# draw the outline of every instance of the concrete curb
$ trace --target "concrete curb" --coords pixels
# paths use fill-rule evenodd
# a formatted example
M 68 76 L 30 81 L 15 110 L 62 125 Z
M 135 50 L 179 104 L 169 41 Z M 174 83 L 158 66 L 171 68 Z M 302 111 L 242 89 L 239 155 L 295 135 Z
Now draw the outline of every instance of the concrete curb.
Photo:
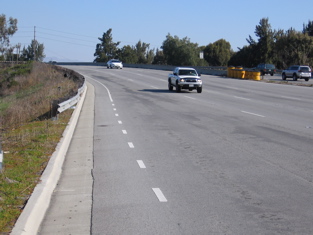
M 22 235 L 20 234 L 30 235 L 37 234 L 42 221 L 49 206 L 52 194 L 57 184 L 62 172 L 62 166 L 74 132 L 86 95 L 87 91 L 87 85 L 86 88 L 82 95 L 80 100 L 77 104 L 68 125 L 65 130 L 62 138 L 58 144 L 55 151 L 51 157 L 47 166 L 41 177 L 40 182 L 35 188 L 24 209 L 22 213 L 18 219 L 11 233 L 13 235 Z

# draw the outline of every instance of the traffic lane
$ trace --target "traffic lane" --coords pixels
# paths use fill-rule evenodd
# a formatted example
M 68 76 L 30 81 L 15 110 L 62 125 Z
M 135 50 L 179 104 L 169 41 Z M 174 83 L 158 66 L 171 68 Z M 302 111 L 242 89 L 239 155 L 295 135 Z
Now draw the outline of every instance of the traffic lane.
M 209 129 L 205 129 L 206 125 L 202 125 L 200 129 L 199 128 L 193 131 L 195 129 L 189 127 L 188 123 L 205 123 L 204 119 L 210 116 L 210 113 L 206 113 L 203 117 L 203 121 L 201 122 L 199 119 L 199 115 L 195 116 L 194 114 L 184 115 L 178 112 L 182 109 L 185 110 L 191 109 L 190 105 L 186 99 L 182 101 L 182 97 L 178 98 L 182 102 L 181 109 L 177 110 L 174 109 L 180 106 L 176 105 L 171 106 L 168 108 L 164 108 L 167 110 L 176 110 L 171 112 L 176 116 L 172 117 L 164 118 L 167 120 L 160 121 L 168 112 L 161 112 L 161 110 L 157 111 L 157 105 L 152 105 L 154 100 L 158 104 L 163 104 L 167 102 L 162 102 L 163 98 L 156 96 L 157 92 L 151 92 L 152 94 L 147 95 L 150 99 L 142 95 L 138 95 L 135 100 L 132 100 L 132 96 L 128 93 L 121 99 L 126 101 L 125 97 L 130 97 L 126 100 L 129 102 L 125 107 L 131 107 L 134 103 L 138 105 L 145 104 L 142 109 L 146 111 L 142 115 L 146 120 L 141 120 L 135 127 L 133 132 L 138 133 L 141 129 L 137 128 L 143 126 L 142 130 L 146 130 L 144 123 L 148 121 L 150 127 L 154 119 L 159 120 L 159 124 L 163 126 L 162 129 L 173 130 L 175 123 L 183 123 L 185 125 L 176 129 L 171 133 L 180 133 L 173 136 L 177 136 L 175 137 L 170 149 L 163 151 L 165 152 L 169 152 L 171 148 L 175 149 L 174 153 L 176 152 L 179 157 L 176 161 L 172 158 L 164 158 L 168 160 L 165 165 L 162 162 L 163 168 L 170 167 L 169 173 L 170 171 L 172 175 L 176 168 L 172 168 L 171 163 L 172 161 L 179 162 L 189 160 L 190 158 L 194 158 L 197 149 L 201 149 L 201 146 L 210 146 L 210 149 L 205 148 L 201 151 L 198 150 L 199 153 L 206 153 L 210 150 L 217 154 L 218 158 L 212 158 L 216 161 L 218 161 L 215 167 L 212 167 L 212 169 L 220 169 L 216 172 L 222 171 L 216 174 L 219 176 L 224 175 L 224 179 L 232 181 L 236 181 L 238 188 L 243 184 L 242 188 L 247 187 L 255 187 L 255 180 L 258 179 L 265 185 L 260 192 L 257 191 L 253 193 L 257 197 L 259 192 L 260 199 L 267 198 L 266 188 L 268 188 L 267 193 L 270 189 L 273 191 L 270 195 L 270 199 L 276 192 L 277 196 L 283 197 L 286 193 L 289 193 L 288 187 L 290 188 L 289 183 L 298 179 L 295 174 L 291 174 L 288 170 L 284 169 L 278 164 L 273 162 L 267 161 L 267 159 L 262 159 L 263 155 L 272 156 L 273 152 L 273 149 L 275 153 L 280 152 L 279 156 L 288 155 L 289 150 L 285 148 L 285 151 L 278 151 L 280 148 L 279 143 L 274 143 L 273 145 L 264 141 L 264 132 L 259 136 L 259 130 L 255 129 L 254 136 L 251 136 L 251 128 L 247 126 L 246 120 L 241 120 L 240 122 L 242 126 L 246 128 L 246 130 L 242 129 L 240 133 L 229 133 L 225 130 L 234 129 L 232 128 L 222 128 L 227 134 L 218 139 L 221 141 L 213 142 L 210 144 L 203 142 L 203 139 L 207 140 L 211 135 L 207 136 L 204 135 L 202 138 L 196 138 L 201 132 L 202 128 L 209 132 L 216 126 L 220 127 L 215 131 L 218 133 L 225 122 L 228 123 L 232 119 L 227 120 L 227 118 L 223 120 L 225 114 L 225 110 L 213 120 L 216 122 L 220 121 L 220 125 L 215 124 Z M 155 152 L 158 155 L 151 158 L 150 161 L 153 159 L 159 159 L 160 148 L 153 148 L 153 146 L 162 146 L 163 141 L 159 144 L 152 144 L 146 151 L 150 153 L 149 156 L 151 156 L 151 153 Z M 172 177 L 176 179 L 174 185 L 170 184 L 169 189 L 175 188 L 175 185 L 180 185 L 184 185 L 184 182 L 187 182 L 185 178 L 180 184 L 177 183 L 177 180 L 180 179 L 182 174 L 180 174 L 176 177 Z M 134 125 L 134 120 L 138 120 L 141 115 L 137 114 L 141 110 L 139 106 L 135 110 L 133 118 L 131 118 L 132 125 Z M 132 95 L 137 93 L 133 91 L 139 88 L 137 86 L 123 91 L 123 93 L 129 91 Z M 259 179 L 259 177 L 251 177 L 255 171 L 255 169 L 260 169 L 259 174 L 263 176 Z M 208 157 L 204 155 L 201 166 L 206 165 L 210 170 L 210 165 L 203 164 Z M 163 140 L 165 136 L 171 136 L 169 132 L 167 135 L 160 134 L 159 138 L 155 138 L 158 139 Z M 220 146 L 217 144 L 221 142 L 226 143 L 226 146 L 230 144 L 229 151 L 224 145 Z M 165 123 L 169 122 L 171 120 L 175 120 L 174 124 L 166 127 Z M 179 132 L 179 130 L 187 130 L 188 134 L 184 139 L 184 134 Z M 244 138 L 239 138 L 245 142 L 237 141 L 237 136 L 246 135 Z M 293 183 L 296 186 L 307 188 L 307 184 L 305 187 L 297 182 Z M 280 182 L 281 188 L 274 185 L 273 186 L 273 182 Z M 282 210 L 286 209 L 283 203 L 277 203 L 277 205 L 280 205 Z M 153 107 L 153 110 L 148 109 L 150 114 L 151 115 L 145 115 L 147 112 L 147 107 Z M 145 142 L 143 141 L 149 137 L 147 137 L 138 142 L 141 143 L 145 143 L 145 146 L 147 146 L 147 141 Z M 187 146 L 188 141 L 186 142 L 179 142 L 185 139 L 193 143 L 188 145 Z M 252 183 L 244 183 L 247 176 Z M 244 165 L 246 164 L 245 160 L 249 162 L 252 166 L 248 165 L 245 167 Z M 254 163 L 251 159 L 257 159 L 258 164 Z M 180 117 L 189 117 L 189 121 L 183 119 Z M 251 148 L 251 146 L 258 144 L 258 148 Z M 287 217 L 283 223 L 288 223 L 288 216 L 284 215 Z M 242 189 L 242 194 L 248 195 L 249 190 L 245 193 Z M 248 169 L 245 174 L 243 174 L 242 169 Z M 143 137 L 145 135 L 141 133 L 137 138 Z M 131 110 L 128 110 L 126 114 L 131 115 Z M 156 115 L 160 113 L 162 115 L 158 118 L 156 118 Z M 268 177 L 264 177 L 261 173 L 267 173 L 264 175 L 269 175 Z M 305 193 L 304 198 L 308 197 L 309 193 Z M 236 171 L 233 170 L 233 168 L 236 164 L 237 163 Z M 230 139 L 229 136 L 235 136 L 233 140 Z M 182 150 L 178 151 L 181 147 L 178 146 L 184 146 Z M 213 132 L 212 137 L 215 133 L 215 138 L 212 140 L 216 139 L 216 133 Z M 188 172 L 187 170 L 182 170 L 183 173 Z M 173 93 L 172 94 L 177 98 L 177 94 Z M 234 151 L 238 148 L 237 143 L 240 151 Z M 153 132 L 153 134 L 155 137 L 157 132 Z M 276 202 L 274 199 L 272 202 L 274 205 Z M 273 169 L 268 170 L 270 165 Z M 194 113 L 200 114 L 200 109 L 199 111 Z M 201 110 L 204 108 L 199 105 L 195 105 L 201 107 Z M 166 173 L 163 172 L 159 175 L 163 175 Z M 206 185 L 203 182 L 199 185 Z M 299 200 L 296 198 L 292 198 L 296 201 Z M 164 180 L 165 185 L 168 180 Z M 308 192 L 312 191 L 309 187 Z M 195 151 L 191 151 L 187 149 L 192 149 Z M 219 159 L 224 159 L 223 161 L 219 161 Z M 171 156 L 176 157 L 173 153 Z M 242 167 L 239 166 L 243 163 L 244 163 Z M 281 172 L 277 173 L 280 168 Z M 230 127 L 234 127 L 233 123 Z M 207 177 L 211 179 L 215 177 Z M 288 180 L 284 180 L 287 176 Z M 193 185 L 197 185 L 195 181 Z M 198 209 L 195 213 L 199 213 Z M 217 219 L 219 215 L 215 215 Z M 273 133 L 269 133 L 268 132 L 269 136 Z M 299 203 L 300 205 L 302 200 L 301 199 Z M 170 137 L 168 141 L 171 142 Z M 157 164 L 159 161 L 153 163 Z M 230 190 L 226 188 L 223 190 Z M 182 195 L 189 195 L 187 193 Z M 210 217 L 208 214 L 206 218 Z M 194 109 L 190 112 L 193 113 Z M 177 104 L 177 101 L 173 103 Z M 234 120 L 237 117 L 233 117 Z M 246 133 L 248 129 L 249 133 Z M 147 132 L 151 134 L 151 131 Z M 244 157 L 241 159 L 238 157 Z M 237 180 L 239 176 L 240 180 Z M 291 177 L 294 180 L 290 180 Z M 185 190 L 181 191 L 189 192 Z M 231 218 L 235 215 L 234 215 L 229 217 Z M 187 103 L 187 105 L 182 105 Z M 193 178 L 189 176 L 188 178 Z M 265 143 L 266 145 L 261 144 Z M 132 84 L 128 84 L 129 86 Z M 151 96 L 155 96 L 154 98 Z M 194 132 L 194 134 L 190 134 Z M 274 156 L 275 158 L 278 156 Z M 209 192 L 205 192 L 208 193 L 209 196 Z M 245 140 L 247 143 L 246 145 Z M 165 154 L 162 155 L 166 156 Z
M 263 118 L 270 119 L 272 123 L 282 128 L 285 128 L 301 132 L 303 134 L 312 136 L 313 119 L 312 118 L 312 102 L 292 99 L 283 98 L 284 100 L 273 97 L 267 96 L 267 92 L 263 97 L 267 98 L 260 99 L 252 96 L 254 90 L 251 90 L 249 94 L 241 95 L 238 93 L 232 93 L 225 89 L 224 92 L 221 90 L 217 92 L 215 91 L 208 91 L 210 94 L 209 102 L 213 105 L 217 106 L 217 105 L 233 110 L 234 114 L 238 112 Z M 207 102 L 205 98 L 202 100 L 200 96 L 199 99 L 203 102 Z
M 299 112 L 293 112 L 293 107 L 285 106 L 289 108 L 287 114 L 284 113 L 286 109 L 282 104 L 280 112 L 277 116 L 277 106 L 271 107 L 270 110 L 266 107 L 258 107 L 257 104 L 259 103 L 263 104 L 263 100 L 247 102 L 246 100 L 240 100 L 243 102 L 238 102 L 237 98 L 230 98 L 230 100 L 226 100 L 229 98 L 221 99 L 219 95 L 217 102 L 222 102 L 225 108 L 230 108 L 235 107 L 234 112 L 240 112 L 246 115 L 253 115 L 257 117 L 262 117 L 271 118 L 271 122 L 273 122 L 277 125 L 281 126 L 281 128 L 293 128 L 294 131 L 298 131 L 305 132 L 310 135 L 311 131 L 310 126 L 312 126 L 310 116 L 309 110 L 307 110 L 306 115 L 299 115 Z M 126 78 L 128 82 L 132 83 L 136 82 L 136 89 L 138 86 L 138 81 L 142 85 L 147 84 L 147 79 L 144 77 L 144 81 L 138 80 L 138 76 L 132 78 L 128 77 Z M 185 92 L 184 96 L 190 97 L 193 99 L 198 96 L 191 96 L 193 93 Z M 124 76 L 116 80 L 121 82 L 119 85 L 123 86 L 124 80 Z M 210 100 L 211 104 L 214 100 L 214 96 L 210 96 L 210 98 L 203 101 Z M 254 82 L 248 82 L 248 84 L 252 84 L 252 86 L 257 87 L 261 84 L 254 84 Z M 293 147 L 295 141 L 289 141 Z M 251 90 L 253 94 L 253 87 L 251 87 L 246 90 Z M 275 100 L 268 103 L 269 104 L 275 104 Z M 296 133 L 292 138 L 297 138 L 298 134 Z M 230 93 L 226 91 L 218 95 Z M 297 104 L 294 106 L 296 111 Z M 120 71 L 116 71 L 118 75 Z M 142 89 L 148 91 L 150 89 Z M 236 81 L 240 83 L 243 81 Z M 167 102 L 166 98 L 164 102 Z M 203 97 L 202 95 L 198 98 Z M 247 84 L 246 82 L 242 84 Z M 155 91 L 159 90 L 157 89 Z M 127 97 L 124 98 L 127 99 Z
M 250 102 L 249 104 L 245 104 L 248 102 L 233 102 L 234 99 L 230 99 L 228 102 L 226 98 L 222 100 L 219 98 L 216 102 L 222 102 L 224 108 L 223 109 L 236 107 L 236 108 L 243 104 L 242 108 L 234 109 L 234 112 L 240 112 L 246 115 L 252 115 L 258 117 L 262 117 L 271 118 L 271 122 L 275 122 L 275 125 L 279 125 L 282 129 L 286 128 L 290 129 L 291 128 L 296 131 L 306 132 L 307 135 L 311 133 L 310 127 L 311 119 L 309 123 L 306 118 L 306 122 L 299 122 L 304 115 L 296 116 L 300 113 L 295 113 L 291 112 L 291 114 L 286 115 L 280 115 L 285 113 L 282 112 L 276 120 L 275 117 L 277 117 L 277 107 L 271 108 L 270 112 L 263 107 L 257 107 L 255 102 Z M 293 146 L 296 141 L 292 141 L 292 138 L 296 138 L 299 139 L 299 134 L 295 132 L 289 140 L 290 145 Z M 136 89 L 138 86 L 138 81 L 133 78 L 132 79 L 128 78 L 128 81 L 132 82 L 136 81 Z M 210 102 L 214 101 L 214 97 L 210 96 Z M 185 92 L 184 95 L 185 96 L 193 93 Z M 304 142 L 310 141 L 310 138 L 306 139 L 308 141 L 305 141 L 305 138 L 302 138 Z M 305 117 L 311 118 L 309 117 L 307 112 Z M 307 157 L 307 153 L 301 156 Z M 193 99 L 198 96 L 194 96 L 191 98 Z M 285 131 L 280 134 L 288 133 Z M 165 102 L 169 102 L 166 100 L 165 98 Z M 275 101 L 271 102 L 275 104 Z M 137 104 L 134 101 L 133 104 Z M 198 98 L 203 97 L 202 95 Z M 159 97 L 159 102 L 161 101 Z M 140 108 L 137 110 L 140 111 Z M 127 97 L 124 98 L 127 99 Z M 305 162 L 307 161 L 302 161 Z
M 218 221 L 218 219 L 217 218 L 224 218 L 223 216 L 222 217 L 219 217 L 219 214 L 216 212 L 210 215 L 207 215 L 203 217 L 207 219 L 209 218 L 215 218 L 216 220 L 214 221 L 212 219 L 210 224 L 214 224 L 215 221 L 218 225 L 220 222 L 223 222 L 225 225 L 231 224 L 231 222 L 228 219 Z M 222 176 L 225 175 L 224 177 L 231 173 L 227 173 L 228 172 L 231 170 L 231 166 L 229 166 L 229 169 L 225 168 L 221 163 L 216 162 L 215 167 L 217 167 L 220 166 L 220 170 L 221 172 L 219 172 L 219 168 L 217 168 L 216 172 L 217 172 L 217 176 Z M 214 159 L 216 161 L 222 156 L 221 158 L 223 159 L 225 159 L 225 156 L 223 157 L 222 153 L 219 153 L 220 149 L 224 149 L 221 147 L 220 148 L 217 146 L 217 148 L 212 150 L 213 151 L 213 153 L 216 152 L 218 156 L 218 159 Z M 208 158 L 205 156 L 204 159 L 200 158 L 201 161 L 201 166 L 205 165 L 208 169 L 214 169 L 213 167 L 211 168 L 211 165 L 210 164 L 204 164 Z M 184 140 L 184 139 L 194 139 L 194 138 L 192 138 L 193 135 L 190 136 L 190 138 L 180 137 L 181 135 L 176 135 L 176 138 L 178 138 L 178 140 Z M 225 182 L 228 182 L 225 179 L 220 182 L 220 183 L 223 183 L 226 185 L 225 188 L 223 186 L 222 189 L 226 190 L 229 190 Z M 221 141 L 217 141 L 217 143 L 214 143 L 210 145 L 215 146 L 214 144 L 216 144 L 217 145 L 219 142 L 225 142 L 224 138 L 221 138 Z M 201 124 L 201 119 L 199 120 L 192 119 L 197 125 L 200 123 Z M 213 122 L 210 122 L 206 124 L 212 124 L 211 128 L 210 129 L 214 128 L 215 125 L 216 123 Z M 179 146 L 178 143 L 174 141 L 174 143 L 171 144 L 172 147 Z M 195 153 L 192 152 L 189 152 L 188 157 L 190 157 L 190 156 L 193 158 L 192 156 L 195 156 Z M 214 183 L 218 185 L 219 183 L 218 180 L 215 180 L 215 178 L 213 177 L 210 178 L 213 179 Z M 227 123 L 227 121 L 230 121 L 226 119 L 224 121 L 221 120 L 222 121 L 220 126 L 223 126 L 224 123 Z M 192 145 L 191 146 L 195 146 L 194 149 L 198 149 L 196 144 L 195 144 L 199 142 L 197 140 L 196 143 L 192 143 Z M 223 117 L 223 115 L 216 117 L 216 120 L 218 120 L 221 119 L 221 117 Z M 228 178 L 228 181 L 229 179 L 237 179 L 236 178 L 226 177 L 226 179 Z M 201 212 L 195 211 L 195 214 L 201 214 Z M 249 190 L 246 193 L 243 192 L 243 194 L 248 195 L 249 198 L 248 192 L 249 193 Z M 227 204 L 226 202 L 228 200 L 224 199 L 222 201 Z M 169 198 L 168 193 L 165 193 L 166 197 Z M 233 231 L 235 229 L 236 226 L 232 226 Z M 217 208 L 222 208 L 222 206 L 218 205 Z M 264 219 L 266 217 L 266 213 L 264 212 Z M 184 147 L 186 143 L 184 142 L 182 143 Z M 170 108 L 170 111 L 173 108 L 177 106 L 175 106 Z M 249 140 L 250 138 L 247 137 L 246 141 Z M 178 185 L 184 185 L 184 182 Z M 247 185 L 245 183 L 240 183 L 243 184 L 245 186 Z M 177 178 L 178 180 L 180 177 L 175 177 L 175 179 Z M 296 199 L 297 203 L 296 203 L 298 205 L 299 204 L 298 201 Z M 242 217 L 240 217 L 239 221 L 241 221 Z M 235 135 L 235 137 L 238 137 L 238 134 Z M 206 125 L 202 126 L 202 128 L 205 127 Z M 206 185 L 201 183 L 201 182 L 200 185 Z M 191 117 L 194 117 L 194 115 L 191 115 Z M 171 172 L 175 172 L 175 171 L 171 170 Z M 225 175 L 225 169 L 227 174 Z M 250 176 L 251 179 L 253 179 L 253 177 Z M 268 183 L 267 180 L 263 180 Z M 301 192 L 301 190 L 298 190 L 298 192 Z M 274 218 L 275 214 L 272 214 Z M 231 215 L 229 219 L 231 219 L 232 216 Z M 234 174 L 235 176 L 238 175 L 238 174 Z M 132 119 L 132 121 L 137 119 Z M 251 152 L 255 152 L 253 151 L 253 148 Z M 200 151 L 201 153 L 205 151 Z M 241 156 L 236 154 L 236 156 Z M 161 179 L 164 179 L 162 177 L 160 177 Z M 140 108 L 137 109 L 137 110 L 140 110 Z M 204 226 L 201 226 L 202 229 Z M 235 156 L 229 155 L 233 157 Z M 163 191 L 167 191 L 167 190 L 163 190 Z M 180 191 L 180 190 L 176 190 L 176 191 Z M 213 191 L 218 192 L 216 190 Z M 291 221 L 291 223 L 295 221 Z M 238 224 L 234 222 L 234 224 Z M 251 195 L 255 196 L 254 194 Z M 164 94 L 161 95 L 164 96 Z M 219 127 L 219 130 L 221 127 Z M 197 131 L 197 133 L 200 131 Z M 187 146 L 187 149 L 188 149 L 188 146 Z M 183 158 L 183 159 L 186 159 L 186 158 Z M 177 162 L 180 162 L 180 161 L 177 161 Z M 182 171 L 185 172 L 185 170 Z M 246 177 L 243 177 L 243 178 L 246 178 Z M 169 188 L 172 188 L 172 187 L 169 187 Z M 174 195 L 177 195 L 174 193 Z M 224 193 L 221 194 L 224 195 Z M 263 198 L 263 197 L 260 197 L 260 198 Z M 307 228 L 307 227 L 304 227 L 304 228 Z M 174 93 L 175 96 L 176 94 Z M 179 95 L 181 95 L 180 93 Z M 180 96 L 180 98 L 182 97 Z M 184 103 L 185 101 L 183 101 Z M 128 114 L 129 112 L 127 112 Z M 248 129 L 250 129 L 249 127 Z M 225 132 L 226 134 L 227 132 Z M 214 132 L 213 134 L 215 134 Z M 240 146 L 239 144 L 238 146 Z M 189 158 L 187 158 L 188 160 Z M 168 164 L 166 166 L 168 166 Z M 213 164 L 212 166 L 214 166 Z M 221 167 L 222 165 L 223 167 Z M 280 169 L 280 167 L 278 167 Z M 258 167 L 257 169 L 259 169 Z M 240 176 L 241 174 L 239 174 Z M 201 191 L 200 189 L 199 191 Z M 275 190 L 273 190 L 275 192 Z M 187 193 L 188 191 L 186 191 Z M 250 194 L 252 193 L 250 192 Z M 188 193 L 186 195 L 188 195 Z M 284 194 L 283 193 L 281 195 Z M 197 201 L 197 199 L 195 199 Z M 268 201 L 267 199 L 266 201 Z M 229 210 L 230 208 L 228 208 Z M 303 213 L 302 211 L 301 213 Z M 223 112 L 224 115 L 224 112 Z M 163 123 L 163 122 L 160 122 Z M 229 136 L 229 135 L 226 135 Z M 208 138 L 205 138 L 208 139 Z M 182 151 L 185 152 L 185 151 Z M 232 151 L 229 151 L 232 152 Z M 233 159 L 233 158 L 230 158 Z M 233 164 L 230 164 L 233 165 Z M 165 165 L 164 168 L 165 168 Z M 174 185 L 175 186 L 176 184 Z M 230 184 L 233 185 L 233 184 Z M 285 185 L 285 184 L 282 184 Z M 185 189 L 184 192 L 185 192 Z M 253 192 L 253 189 L 252 192 Z M 226 193 L 227 196 L 227 193 Z M 214 200 L 215 203 L 215 200 Z M 288 221 L 288 218 L 287 221 Z M 213 230 L 210 230 L 213 231 Z
M 209 215 L 198 216 L 196 222 L 193 216 L 202 214 L 200 213 L 202 212 L 194 209 L 199 206 L 192 205 L 194 214 L 189 216 L 184 215 L 187 211 L 183 214 L 179 213 L 175 216 L 172 216 L 173 212 L 166 210 L 159 210 L 164 208 L 159 204 L 155 197 L 147 195 L 146 197 L 144 193 L 137 192 L 141 201 L 140 206 L 136 204 L 136 199 L 131 196 L 132 188 L 136 188 L 140 185 L 145 185 L 139 180 L 132 181 L 137 177 L 128 175 L 128 176 L 124 178 L 124 174 L 114 170 L 114 174 L 118 172 L 117 180 L 110 176 L 111 171 L 106 170 L 106 175 L 101 178 L 108 179 L 108 181 L 99 186 L 95 185 L 95 188 L 110 189 L 112 184 L 114 189 L 112 193 L 106 191 L 110 190 L 104 190 L 105 192 L 94 190 L 94 194 L 103 196 L 102 201 L 95 198 L 94 207 L 95 214 L 93 216 L 93 230 L 96 234 L 97 231 L 108 231 L 114 233 L 119 234 L 126 230 L 128 234 L 135 234 L 154 231 L 157 233 L 168 234 L 180 234 L 182 229 L 182 231 L 189 231 L 191 234 L 199 229 L 202 231 L 221 231 L 217 228 L 207 230 L 207 227 L 214 226 L 219 223 L 213 213 L 210 215 L 210 210 L 201 211 L 203 212 L 209 213 Z M 160 184 L 154 182 L 155 180 L 151 180 L 150 188 L 158 186 Z M 107 202 L 109 204 L 102 206 L 97 204 L 97 201 Z M 132 185 L 130 181 L 134 183 L 132 187 L 125 187 L 125 184 Z M 153 202 L 145 202 L 148 198 L 153 199 Z M 114 156 L 120 156 L 118 149 Z M 118 201 L 117 205 L 113 204 L 116 199 Z M 135 143 L 134 152 L 137 148 L 137 144 Z M 98 161 L 97 165 L 105 165 L 105 163 L 101 164 Z M 95 170 L 93 174 L 98 174 L 99 172 Z M 111 139 L 112 137 L 112 133 L 108 133 Z M 129 172 L 123 168 L 122 172 Z M 104 195 L 110 195 L 108 199 Z M 141 154 L 136 154 L 136 156 L 141 156 Z M 145 161 L 149 166 L 149 161 Z M 179 214 L 181 218 L 176 218 Z M 110 163 L 106 163 L 106 165 L 111 165 Z M 147 191 L 151 193 L 153 191 L 149 190 Z M 212 217 L 211 221 L 207 220 Z M 101 227 L 98 229 L 97 224 Z M 131 172 L 135 172 L 135 170 L 131 170 Z M 150 177 L 142 177 L 146 179 Z M 96 214 L 100 212 L 100 216 Z M 178 226 L 181 222 L 182 226 Z M 103 211 L 108 212 L 103 214 Z M 99 151 L 104 153 L 106 151 Z M 124 197 L 120 197 L 122 194 Z
M 92 234 L 123 234 L 126 230 L 128 234 L 136 234 L 153 232 L 165 234 L 169 231 L 165 222 L 161 223 L 155 221 L 163 220 L 163 213 L 160 206 L 161 197 L 159 192 L 155 193 L 152 189 L 158 189 L 154 184 L 148 184 L 142 164 L 138 164 L 138 159 L 134 156 L 135 145 L 128 136 L 128 131 L 123 126 L 124 117 L 117 115 L 119 110 L 115 103 L 106 101 L 108 98 L 96 96 L 95 111 L 96 109 L 94 152 L 94 168 L 93 173 L 94 179 L 92 229 Z M 101 87 L 95 91 L 102 96 L 106 91 Z

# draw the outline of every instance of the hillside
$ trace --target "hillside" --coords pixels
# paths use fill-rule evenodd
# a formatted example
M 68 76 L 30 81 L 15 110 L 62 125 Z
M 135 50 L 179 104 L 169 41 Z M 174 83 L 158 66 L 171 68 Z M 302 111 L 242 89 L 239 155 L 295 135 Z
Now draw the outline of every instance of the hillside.
M 58 118 L 52 118 L 51 114 L 55 112 L 53 104 L 58 103 L 76 94 L 77 90 L 82 84 L 83 78 L 73 72 L 57 66 L 41 63 L 32 62 L 28 63 L 15 65 L 5 64 L 0 64 L 0 126 L 1 130 L 0 139 L 0 143 L 4 152 L 3 168 L 0 174 L 0 234 L 9 234 L 16 220 L 20 214 L 47 164 L 59 141 L 71 115 L 72 110 L 68 110 L 58 115 Z

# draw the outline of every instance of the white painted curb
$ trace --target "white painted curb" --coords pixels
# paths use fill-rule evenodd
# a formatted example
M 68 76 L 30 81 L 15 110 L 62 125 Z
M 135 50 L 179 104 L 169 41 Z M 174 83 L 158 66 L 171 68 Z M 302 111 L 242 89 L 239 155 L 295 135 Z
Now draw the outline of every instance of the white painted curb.
M 18 219 L 10 235 L 32 235 L 37 234 L 42 221 L 49 206 L 52 195 L 55 188 L 61 175 L 62 171 L 62 166 L 68 149 L 83 105 L 87 91 L 87 85 L 85 90 L 76 106 L 68 125 L 65 130 L 62 138 L 58 144 L 55 151 L 51 157 L 47 166 L 41 177 L 40 182 L 35 188 L 24 209 L 22 213 Z

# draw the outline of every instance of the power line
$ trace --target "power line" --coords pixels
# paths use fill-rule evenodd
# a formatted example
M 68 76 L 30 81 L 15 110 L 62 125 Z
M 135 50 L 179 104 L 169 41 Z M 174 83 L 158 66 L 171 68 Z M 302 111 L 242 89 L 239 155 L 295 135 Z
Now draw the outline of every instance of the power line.
M 36 37 L 39 38 L 40 38 L 48 40 L 60 42 L 70 44 L 83 46 L 95 48 L 95 45 L 92 46 L 88 45 L 81 44 L 72 42 L 63 41 L 55 39 L 48 38 L 39 36 Z
M 40 31 L 37 31 L 37 33 L 48 35 L 53 36 L 60 37 L 64 38 L 77 40 L 87 42 L 96 43 L 94 41 L 90 41 L 77 38 L 70 37 L 59 35 L 47 33 L 44 33 Z
M 41 27 L 37 27 L 41 29 L 53 31 L 61 33 L 73 35 L 85 37 L 93 38 L 95 37 L 85 35 L 75 34 L 77 33 L 72 33 L 61 31 L 50 29 Z

